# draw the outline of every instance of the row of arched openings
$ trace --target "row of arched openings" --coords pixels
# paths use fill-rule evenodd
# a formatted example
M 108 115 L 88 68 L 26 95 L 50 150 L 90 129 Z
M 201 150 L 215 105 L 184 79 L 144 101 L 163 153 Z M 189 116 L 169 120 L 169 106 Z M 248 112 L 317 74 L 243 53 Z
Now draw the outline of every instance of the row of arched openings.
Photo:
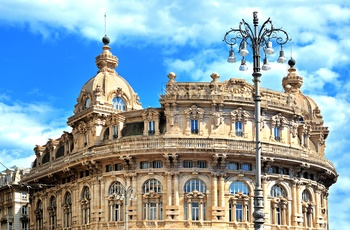
M 206 214 L 207 192 L 206 185 L 201 179 L 189 179 L 184 186 L 184 220 L 206 220 Z M 251 217 L 252 212 L 250 191 L 246 183 L 239 181 L 233 181 L 229 188 L 229 193 L 233 195 L 229 198 L 229 222 L 249 222 Z M 163 220 L 164 216 L 162 198 L 163 189 L 159 180 L 155 179 L 148 179 L 142 186 L 142 220 Z M 127 194 L 128 190 L 119 182 L 113 182 L 108 191 L 109 221 L 125 221 L 125 200 L 136 197 L 136 194 Z M 286 193 L 284 189 L 277 184 L 272 187 L 270 193 L 271 199 L 271 223 L 279 225 L 287 224 L 288 212 L 288 205 Z M 89 187 L 85 186 L 82 191 L 80 200 L 81 216 L 81 224 L 90 224 L 90 204 L 91 196 Z M 64 197 L 64 201 L 62 205 L 64 229 L 72 227 L 72 202 L 71 193 L 67 192 Z M 309 191 L 305 189 L 302 194 L 304 221 L 305 226 L 312 226 L 312 213 L 311 195 Z M 50 229 L 56 229 L 57 221 L 57 204 L 55 196 L 51 196 L 48 207 L 49 223 Z M 43 205 L 41 200 L 38 200 L 35 212 L 37 229 L 43 229 Z

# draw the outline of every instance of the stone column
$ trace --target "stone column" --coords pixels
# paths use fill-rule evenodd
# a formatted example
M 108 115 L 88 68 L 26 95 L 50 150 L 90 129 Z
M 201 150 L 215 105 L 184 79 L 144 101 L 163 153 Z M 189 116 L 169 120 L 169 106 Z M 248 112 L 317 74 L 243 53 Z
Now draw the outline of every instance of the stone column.
M 295 181 L 293 182 L 292 183 L 292 226 L 296 226 L 298 224 L 296 223 L 297 217 L 297 198 L 296 189 L 296 185 Z
M 176 206 L 179 206 L 179 186 L 178 177 L 179 173 L 174 173 L 174 202 Z
M 172 206 L 172 177 L 171 173 L 166 173 L 167 177 L 167 198 L 168 206 Z
M 224 191 L 225 193 L 224 188 L 224 179 L 223 175 L 221 175 L 220 180 L 220 185 L 219 189 L 220 195 L 220 207 L 225 207 L 225 202 Z
M 218 197 L 217 194 L 217 177 L 216 173 L 212 173 L 212 197 L 213 207 L 214 207 L 218 206 L 217 197 Z

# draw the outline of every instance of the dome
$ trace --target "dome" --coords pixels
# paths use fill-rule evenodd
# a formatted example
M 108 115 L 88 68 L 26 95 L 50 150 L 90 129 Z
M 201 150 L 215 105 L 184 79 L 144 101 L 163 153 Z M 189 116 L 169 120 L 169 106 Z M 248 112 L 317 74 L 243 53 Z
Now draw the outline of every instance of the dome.
M 111 53 L 108 44 L 104 40 L 103 52 L 96 57 L 96 64 L 99 69 L 97 75 L 95 76 L 85 83 L 80 93 L 75 106 L 74 114 L 80 113 L 94 105 L 102 106 L 110 109 L 112 108 L 118 110 L 125 111 L 138 109 L 142 109 L 141 103 L 139 102 L 139 98 L 127 81 L 116 72 L 115 69 L 118 65 L 118 58 Z

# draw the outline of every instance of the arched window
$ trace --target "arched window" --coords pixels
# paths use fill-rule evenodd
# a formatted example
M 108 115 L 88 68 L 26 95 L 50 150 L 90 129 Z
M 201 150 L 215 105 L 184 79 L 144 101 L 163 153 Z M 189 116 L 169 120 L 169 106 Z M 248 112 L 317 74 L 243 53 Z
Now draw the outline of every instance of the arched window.
M 90 107 L 90 105 L 91 99 L 89 98 L 88 97 L 85 101 L 85 105 L 84 109 L 86 109 Z
M 287 220 L 288 203 L 285 191 L 280 185 L 276 184 L 271 188 L 271 190 L 270 194 L 273 199 L 271 201 L 271 216 L 272 214 L 271 220 L 273 224 L 282 225 L 283 225 L 287 224 L 288 218 Z
M 312 228 L 313 226 L 313 207 L 311 195 L 309 191 L 305 189 L 302 193 L 302 209 L 304 221 L 304 227 L 307 227 Z
M 91 200 L 90 194 L 89 187 L 85 186 L 82 191 L 81 202 L 81 208 L 82 220 L 82 224 L 89 224 L 90 222 L 90 198 Z
M 248 195 L 249 191 L 249 190 L 246 184 L 242 182 L 238 181 L 234 181 L 236 182 L 232 182 L 229 189 L 230 189 L 230 194 L 242 193 L 243 194 Z
M 104 132 L 103 136 L 103 140 L 108 140 L 109 138 L 110 132 L 110 128 L 108 127 Z
M 43 205 L 41 200 L 38 200 L 37 203 L 35 211 L 36 223 L 36 229 L 38 230 L 42 230 L 43 228 Z
M 274 185 L 271 190 L 271 196 L 274 197 L 285 197 L 285 193 L 283 189 L 284 188 L 282 188 L 278 185 Z
M 185 220 L 200 221 L 202 221 L 206 219 L 206 186 L 204 182 L 199 179 L 192 179 L 188 181 L 187 181 L 184 187 L 185 198 L 184 201 L 184 206 Z
M 250 197 L 248 196 L 249 192 L 249 190 L 247 186 L 244 182 L 238 181 L 233 181 L 229 187 L 229 191 L 232 196 L 230 196 L 229 203 L 229 221 L 232 222 L 245 222 L 250 220 Z
M 61 145 L 58 149 L 56 153 L 56 159 L 61 157 L 64 156 L 64 147 L 65 149 L 64 145 Z
M 57 223 L 56 225 L 57 215 L 56 210 L 57 206 L 56 202 L 56 198 L 55 196 L 51 196 L 49 205 L 48 210 L 50 219 L 49 217 L 49 229 L 52 230 L 56 229 L 56 227 Z
M 50 161 L 50 153 L 48 150 L 44 155 L 42 160 L 42 164 L 44 164 Z
M 146 220 L 161 220 L 163 219 L 163 215 L 162 196 L 162 186 L 160 182 L 156 179 L 149 179 L 144 183 L 142 187 L 143 201 L 143 219 Z
M 110 186 L 108 195 L 110 214 L 110 221 L 123 221 L 124 219 L 124 197 L 125 187 L 119 182 L 115 182 Z
M 126 106 L 124 100 L 120 97 L 114 97 L 112 101 L 112 104 L 113 108 L 121 111 L 126 111 Z
M 68 191 L 65 195 L 64 200 L 63 206 L 64 220 L 64 227 L 66 228 L 70 228 L 72 225 L 72 202 L 71 195 Z
M 186 193 L 191 192 L 196 190 L 197 191 L 202 193 L 206 193 L 206 187 L 204 182 L 198 179 L 192 179 L 188 181 L 187 181 L 184 187 L 184 192 Z
M 303 202 L 307 202 L 311 201 L 311 196 L 308 190 L 304 190 L 302 194 L 302 200 Z

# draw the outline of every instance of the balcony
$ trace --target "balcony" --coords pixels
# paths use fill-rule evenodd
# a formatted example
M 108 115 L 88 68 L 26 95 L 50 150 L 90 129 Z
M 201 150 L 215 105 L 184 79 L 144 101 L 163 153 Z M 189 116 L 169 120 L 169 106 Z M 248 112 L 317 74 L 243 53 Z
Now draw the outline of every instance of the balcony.
M 229 139 L 188 138 L 144 137 L 127 137 L 114 141 L 110 141 L 104 145 L 96 146 L 90 149 L 84 149 L 71 155 L 67 155 L 32 169 L 31 173 L 26 175 L 25 180 L 32 178 L 36 178 L 39 171 L 41 175 L 57 172 L 62 170 L 62 164 L 69 165 L 79 164 L 80 160 L 88 159 L 96 160 L 113 156 L 134 155 L 139 154 L 141 149 L 143 154 L 159 154 L 165 151 L 171 151 L 187 153 L 205 153 L 212 154 L 217 152 L 218 150 L 222 153 L 226 153 L 230 155 L 241 155 L 255 157 L 255 144 L 253 141 Z M 334 171 L 334 165 L 323 157 L 313 151 L 300 148 L 294 148 L 267 142 L 262 142 L 262 157 L 269 157 L 295 160 L 322 166 Z

